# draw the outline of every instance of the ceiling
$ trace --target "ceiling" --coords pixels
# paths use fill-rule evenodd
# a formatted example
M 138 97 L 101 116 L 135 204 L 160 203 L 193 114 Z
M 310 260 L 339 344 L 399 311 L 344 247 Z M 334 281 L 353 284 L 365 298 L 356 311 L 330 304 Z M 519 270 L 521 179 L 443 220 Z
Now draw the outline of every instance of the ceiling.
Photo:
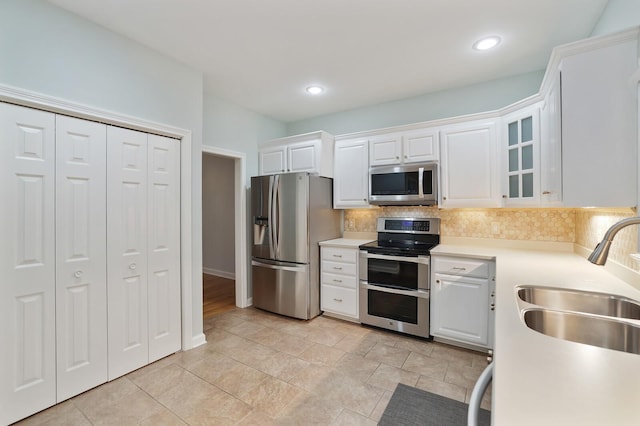
M 242 0 L 48 0 L 55 4 L 158 51 L 203 72 L 205 92 L 283 122 L 288 122 L 524 73 L 544 69 L 554 46 L 588 37 L 606 5 L 605 0 Z M 503 42 L 491 51 L 477 52 L 470 47 L 479 37 L 498 34 Z M 326 88 L 325 94 L 313 97 L 305 93 L 305 88 L 314 82 Z

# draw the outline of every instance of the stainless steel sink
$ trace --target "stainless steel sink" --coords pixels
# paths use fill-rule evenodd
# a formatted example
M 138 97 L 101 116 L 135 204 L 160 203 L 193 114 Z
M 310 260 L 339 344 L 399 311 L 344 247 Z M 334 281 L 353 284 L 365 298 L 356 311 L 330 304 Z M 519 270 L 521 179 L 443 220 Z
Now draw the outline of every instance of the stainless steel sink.
M 621 318 L 636 319 L 640 319 L 640 304 L 634 300 L 620 296 L 610 294 L 566 289 L 541 287 L 535 286 L 522 286 L 517 291 L 518 297 L 522 300 L 529 303 L 547 308 L 561 310 L 579 312 Z
M 525 310 L 523 314 L 523 320 L 529 328 L 545 335 L 579 343 L 636 354 L 640 354 L 640 327 L 623 321 L 610 318 L 581 314 L 573 312 L 556 311 L 538 308 Z

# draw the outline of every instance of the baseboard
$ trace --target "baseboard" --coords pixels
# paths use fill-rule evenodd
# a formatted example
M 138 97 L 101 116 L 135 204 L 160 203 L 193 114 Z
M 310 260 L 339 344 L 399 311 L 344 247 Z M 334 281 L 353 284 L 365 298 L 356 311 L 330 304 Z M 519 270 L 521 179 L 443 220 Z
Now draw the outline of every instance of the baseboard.
M 202 269 L 203 273 L 210 275 L 212 275 L 224 278 L 229 279 L 235 280 L 235 273 L 220 270 L 211 268 L 203 267 Z
M 207 343 L 205 333 L 200 334 L 192 337 L 192 345 L 190 349 L 193 349 L 199 346 L 203 345 Z

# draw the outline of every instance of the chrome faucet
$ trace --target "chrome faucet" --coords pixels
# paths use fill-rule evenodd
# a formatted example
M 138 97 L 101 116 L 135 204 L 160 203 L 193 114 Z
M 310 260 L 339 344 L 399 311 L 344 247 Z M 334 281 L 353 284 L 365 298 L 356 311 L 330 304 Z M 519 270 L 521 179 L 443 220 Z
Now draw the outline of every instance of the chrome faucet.
M 589 261 L 597 265 L 604 265 L 607 259 L 610 246 L 617 232 L 630 225 L 635 225 L 640 224 L 640 217 L 631 217 L 619 221 L 610 227 L 606 232 L 602 240 L 595 248 L 588 258 Z

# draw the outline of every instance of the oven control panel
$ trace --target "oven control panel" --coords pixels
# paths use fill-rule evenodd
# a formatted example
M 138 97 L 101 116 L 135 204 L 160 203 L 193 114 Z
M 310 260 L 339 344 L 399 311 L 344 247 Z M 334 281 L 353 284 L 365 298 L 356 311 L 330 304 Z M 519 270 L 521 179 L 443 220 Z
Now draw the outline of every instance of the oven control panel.
M 377 229 L 378 232 L 388 232 L 415 233 L 439 234 L 440 219 L 434 218 L 378 218 Z

